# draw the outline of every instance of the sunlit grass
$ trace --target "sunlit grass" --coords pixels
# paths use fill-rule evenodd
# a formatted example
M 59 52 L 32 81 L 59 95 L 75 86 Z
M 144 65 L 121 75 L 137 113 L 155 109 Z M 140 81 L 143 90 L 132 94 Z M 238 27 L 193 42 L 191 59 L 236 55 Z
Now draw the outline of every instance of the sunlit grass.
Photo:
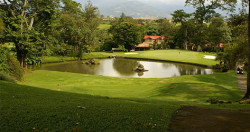
M 180 101 L 193 101 L 201 103 L 205 103 L 209 98 L 217 97 L 222 100 L 226 100 L 235 101 L 240 99 L 242 95 L 238 87 L 237 79 L 233 72 L 225 73 L 216 73 L 212 75 L 199 75 L 184 76 L 168 78 L 159 79 L 155 78 L 144 79 L 138 78 L 129 78 L 109 77 L 94 75 L 79 74 L 73 73 L 51 71 L 37 70 L 30 74 L 25 77 L 25 81 L 20 84 L 26 85 L 58 91 L 70 92 L 73 93 L 95 95 L 108 97 L 123 98 L 138 98 L 149 99 Z

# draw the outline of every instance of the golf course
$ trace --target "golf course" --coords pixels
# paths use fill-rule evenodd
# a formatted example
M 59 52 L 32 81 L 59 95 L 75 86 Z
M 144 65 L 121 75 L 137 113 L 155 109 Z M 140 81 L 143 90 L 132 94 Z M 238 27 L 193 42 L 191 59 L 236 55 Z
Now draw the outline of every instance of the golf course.
M 203 109 L 235 111 L 250 111 L 250 105 L 238 102 L 243 96 L 238 83 L 236 71 L 220 72 L 215 72 L 209 75 L 188 75 L 164 78 L 117 77 L 55 71 L 38 69 L 34 70 L 30 69 L 26 73 L 23 80 L 15 83 L 3 81 L 0 81 L 0 92 L 1 106 L 0 111 L 1 115 L 0 122 L 0 131 L 171 131 L 170 124 L 179 110 L 185 107 L 193 107 Z M 216 55 L 212 53 L 195 52 L 180 50 L 160 50 L 156 51 L 140 51 L 135 54 L 95 52 L 83 55 L 81 62 L 85 62 L 90 58 L 106 58 L 110 56 L 145 59 L 146 60 L 157 60 L 166 62 L 170 61 L 204 66 L 208 65 L 213 66 L 219 62 L 212 59 L 205 59 L 203 55 Z M 48 63 L 74 60 L 74 58 L 58 57 L 44 57 L 42 61 Z M 225 103 L 211 104 L 215 100 L 231 103 Z M 197 112 L 193 110 L 193 115 Z

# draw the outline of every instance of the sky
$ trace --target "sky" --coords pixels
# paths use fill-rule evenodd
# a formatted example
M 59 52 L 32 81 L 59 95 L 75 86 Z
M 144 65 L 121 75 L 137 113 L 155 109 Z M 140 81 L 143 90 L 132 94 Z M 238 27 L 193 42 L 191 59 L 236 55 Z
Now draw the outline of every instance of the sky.
M 181 9 L 184 9 L 185 12 L 190 13 L 194 12 L 195 10 L 191 5 L 189 6 L 185 6 L 185 1 L 187 0 L 91 0 L 94 5 L 98 6 L 100 10 L 105 8 L 102 8 L 109 5 L 115 5 L 119 3 L 120 4 L 124 2 L 131 1 L 137 1 L 142 2 L 146 4 L 150 5 L 170 13 L 173 13 L 173 11 Z M 89 0 L 74 0 L 77 2 L 81 3 L 83 5 Z M 222 14 L 224 15 L 228 14 L 225 11 L 217 10 L 217 12 Z M 237 8 L 241 7 L 239 2 L 242 0 L 238 0 Z
M 184 7 L 185 3 L 186 0 L 154 0 L 154 2 L 159 2 L 169 5 L 183 5 Z M 148 1 L 153 1 L 151 0 L 136 0 L 139 1 L 143 2 Z

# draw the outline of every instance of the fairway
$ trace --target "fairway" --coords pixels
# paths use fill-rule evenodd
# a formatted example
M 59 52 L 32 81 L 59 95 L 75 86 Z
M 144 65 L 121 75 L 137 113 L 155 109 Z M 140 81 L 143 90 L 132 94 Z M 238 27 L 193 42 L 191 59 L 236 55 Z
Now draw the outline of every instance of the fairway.
M 90 54 L 85 54 L 83 55 L 83 59 L 84 59 L 91 56 L 94 57 L 105 57 L 114 55 L 126 57 L 148 59 L 158 60 L 169 61 L 180 62 L 184 63 L 188 63 L 204 65 L 214 65 L 219 64 L 219 61 L 215 61 L 214 59 L 206 59 L 205 60 L 204 55 L 211 55 L 215 56 L 217 54 L 213 53 L 197 52 L 192 51 L 180 50 L 169 49 L 167 50 L 156 50 L 144 51 L 140 51 L 130 52 L 133 53 L 139 53 L 137 54 L 126 54 L 117 52 L 113 53 L 98 52 L 94 52 Z
M 140 78 L 118 77 L 110 77 L 98 75 L 92 75 L 76 73 L 54 71 L 42 70 L 29 71 L 24 77 L 24 80 L 16 84 L 8 82 L 0 81 L 1 107 L 0 112 L 2 116 L 0 120 L 0 131 L 83 131 L 81 130 L 91 131 L 168 131 L 172 119 L 178 110 L 184 106 L 192 106 L 216 109 L 243 110 L 250 110 L 250 105 L 236 103 L 242 96 L 234 71 L 230 71 L 226 73 L 216 73 L 209 75 L 189 75 L 167 78 Z M 207 53 L 200 53 L 176 50 L 164 50 L 160 51 L 142 51 L 135 55 L 120 53 L 111 53 L 97 52 L 83 55 L 84 59 L 95 58 L 104 58 L 113 55 L 127 57 L 147 59 L 148 55 L 152 54 L 150 59 L 168 61 L 180 61 L 182 57 L 182 62 L 187 63 L 196 63 L 200 65 L 212 64 L 216 64 L 218 61 L 210 60 L 206 60 L 202 57 Z M 74 60 L 74 58 L 66 57 L 44 57 L 45 62 L 50 62 L 70 60 Z M 228 104 L 210 105 L 207 100 L 215 99 L 234 102 L 233 104 Z M 193 59 L 189 59 L 189 54 L 196 55 Z M 179 54 L 183 54 L 179 58 L 174 56 Z
M 25 81 L 19 84 L 25 85 L 47 89 L 57 91 L 61 91 L 73 93 L 95 95 L 107 97 L 120 98 L 129 98 L 150 99 L 154 99 L 166 101 L 193 101 L 201 103 L 206 103 L 206 100 L 217 97 L 222 100 L 226 100 L 235 101 L 241 99 L 241 93 L 234 72 L 224 73 L 216 73 L 212 75 L 200 75 L 202 76 L 193 75 L 177 77 L 170 78 L 154 79 L 155 78 L 150 79 L 114 77 L 109 77 L 93 75 L 71 73 L 65 72 L 61 72 L 41 70 L 37 70 L 29 74 L 25 77 Z

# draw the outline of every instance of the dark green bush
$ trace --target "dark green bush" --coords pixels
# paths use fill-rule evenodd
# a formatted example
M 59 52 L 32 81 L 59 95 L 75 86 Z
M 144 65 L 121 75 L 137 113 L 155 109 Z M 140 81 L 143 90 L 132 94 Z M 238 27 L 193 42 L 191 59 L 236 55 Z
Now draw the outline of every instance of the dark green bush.
M 22 79 L 23 75 L 23 70 L 15 57 L 11 55 L 10 51 L 7 48 L 0 46 L 0 72 L 1 72 L 15 78 L 15 79 L 20 80 Z
M 0 71 L 0 80 L 8 81 L 11 82 L 15 82 L 15 79 L 14 79 L 9 75 L 6 73 Z
M 101 50 L 107 51 L 111 51 L 113 47 L 114 48 L 118 48 L 119 46 L 113 41 L 109 40 L 109 41 L 104 42 L 103 47 L 102 45 Z

